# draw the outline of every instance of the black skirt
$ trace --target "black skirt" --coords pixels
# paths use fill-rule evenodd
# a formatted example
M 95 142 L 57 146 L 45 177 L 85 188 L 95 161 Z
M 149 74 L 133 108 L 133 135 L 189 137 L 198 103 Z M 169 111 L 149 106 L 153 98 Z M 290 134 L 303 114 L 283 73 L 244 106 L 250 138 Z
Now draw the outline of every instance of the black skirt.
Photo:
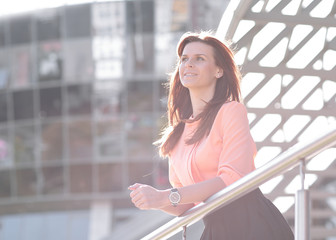
M 201 240 L 294 240 L 294 236 L 292 231 L 284 217 L 271 201 L 266 198 L 259 189 L 257 189 L 213 213 L 210 214 L 203 219 L 205 227 L 204 231 L 201 237 Z

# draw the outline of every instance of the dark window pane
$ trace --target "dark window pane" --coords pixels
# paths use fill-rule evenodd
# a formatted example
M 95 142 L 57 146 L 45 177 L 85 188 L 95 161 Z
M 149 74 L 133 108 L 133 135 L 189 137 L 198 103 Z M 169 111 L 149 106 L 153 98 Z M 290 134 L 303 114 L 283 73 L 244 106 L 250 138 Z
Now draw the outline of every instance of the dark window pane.
M 30 43 L 31 41 L 31 28 L 32 24 L 31 20 L 31 16 L 16 16 L 11 18 L 9 23 L 10 25 L 10 38 L 11 44 L 15 45 L 16 44 Z
M 78 82 L 89 81 L 93 79 L 95 70 L 94 69 L 94 63 L 92 53 L 92 43 L 91 39 L 72 39 L 65 42 L 63 54 L 65 59 L 64 70 L 65 80 L 72 82 Z
M 129 82 L 128 85 L 128 110 L 131 112 L 136 112 L 153 111 L 153 86 L 151 81 L 138 81 L 136 82 Z
M 61 122 L 57 122 L 51 121 L 52 122 L 47 122 L 43 123 L 41 127 L 41 131 L 40 144 L 39 143 L 41 154 L 41 160 L 44 161 L 62 161 L 63 157 L 63 126 Z
M 43 179 L 43 183 L 42 181 L 43 186 L 42 191 L 43 194 L 58 194 L 63 193 L 64 189 L 64 184 L 63 167 L 59 166 L 60 167 L 45 167 L 42 169 Z
M 38 73 L 39 81 L 42 82 L 57 80 L 61 80 L 62 79 L 63 69 L 63 63 L 61 49 L 61 42 L 57 41 L 52 41 L 54 42 L 46 42 L 39 45 L 38 60 Z
M 94 86 L 94 105 L 95 115 L 99 117 L 109 115 L 113 115 L 119 113 L 124 112 L 125 98 L 125 90 L 124 83 L 119 81 L 104 81 L 100 82 L 96 82 Z
M 98 167 L 98 184 L 99 192 L 111 192 L 120 191 L 123 189 L 123 185 L 122 181 L 123 177 L 123 172 L 122 165 L 120 164 L 99 164 Z
M 0 122 L 6 122 L 8 119 L 8 103 L 7 94 L 3 92 L 4 93 L 0 93 Z
M 148 1 L 127 1 L 127 14 L 128 32 L 131 33 L 152 33 L 154 28 L 154 4 L 152 0 Z
M 69 123 L 68 135 L 69 135 L 68 145 L 69 149 L 69 155 L 70 161 L 84 161 L 91 160 L 92 158 L 93 153 L 92 146 L 92 129 L 91 125 L 92 125 L 91 121 L 87 120 L 83 120 L 81 121 L 73 121 Z
M 12 167 L 13 165 L 13 160 L 11 156 L 11 149 L 12 145 L 9 139 L 8 134 L 9 131 L 7 126 L 6 125 L 2 128 L 0 128 L 0 168 Z
M 91 4 L 82 4 L 84 5 L 67 6 L 65 10 L 66 32 L 66 36 L 67 38 L 71 38 L 86 37 L 91 36 Z
M 16 175 L 17 191 L 17 195 L 20 196 L 29 196 L 36 195 L 37 193 L 37 177 L 35 171 L 35 169 L 20 169 L 16 170 Z
M 62 104 L 61 89 L 60 87 L 56 87 L 54 88 L 50 88 L 40 89 L 40 115 L 43 117 L 51 117 L 60 116 L 62 113 Z
M 130 36 L 127 43 L 129 48 L 129 53 L 127 65 L 127 73 L 138 73 L 145 74 L 152 73 L 155 65 L 154 60 L 155 59 L 154 54 L 154 36 L 151 34 L 138 34 L 135 36 Z
M 0 21 L 0 48 L 5 47 L 3 46 L 7 45 L 6 36 L 7 35 L 6 30 L 6 22 L 3 18 L 1 23 Z
M 140 183 L 152 185 L 154 184 L 154 175 L 155 173 L 153 172 L 154 168 L 153 167 L 153 163 L 149 162 L 140 162 L 138 163 L 132 162 L 128 164 L 129 170 L 128 168 L 129 174 L 128 172 L 129 178 L 129 185 L 133 184 L 137 182 L 142 182 Z
M 13 82 L 11 84 L 15 87 L 23 87 L 31 85 L 34 80 L 32 77 L 32 62 L 33 62 L 31 50 L 31 45 L 21 45 L 11 49 L 10 53 L 11 59 L 10 65 L 11 67 L 11 78 Z
M 6 170 L 4 171 L 0 171 L 0 198 L 6 198 L 10 197 L 11 191 L 10 171 Z
M 5 89 L 9 87 L 10 69 L 9 65 L 10 63 L 9 59 L 10 59 L 9 55 L 9 51 L 2 49 L 0 49 L 0 89 L 4 88 Z
M 68 114 L 73 115 L 87 115 L 91 114 L 92 110 L 91 105 L 92 90 L 92 86 L 90 85 L 73 85 L 67 87 L 67 91 L 68 109 Z
M 37 40 L 39 41 L 43 41 L 55 39 L 59 39 L 61 35 L 60 26 L 60 14 L 58 10 L 59 9 L 44 9 L 42 13 L 41 11 L 36 17 L 37 36 Z
M 97 124 L 97 140 L 96 140 L 98 147 L 98 152 L 99 158 L 104 158 L 119 157 L 123 155 L 125 146 L 126 136 L 124 129 L 124 119 L 116 117 L 111 119 L 100 120 Z
M 34 126 L 32 125 L 20 126 L 16 125 L 14 129 L 14 155 L 16 163 L 21 162 L 33 162 L 35 159 L 35 145 L 36 147 L 35 138 L 36 140 Z
M 70 166 L 70 188 L 72 193 L 87 193 L 92 192 L 92 166 L 90 165 L 72 165 L 74 166 Z
M 27 119 L 32 119 L 34 116 L 34 107 L 33 94 L 33 90 L 23 90 L 21 91 L 17 91 L 13 93 L 14 116 L 15 121 L 16 120 Z
M 154 142 L 153 135 L 154 118 L 150 115 L 140 115 L 132 114 L 129 118 L 126 124 L 127 130 L 127 152 L 130 158 L 140 158 L 142 157 L 147 158 L 153 156 L 153 147 L 152 143 Z

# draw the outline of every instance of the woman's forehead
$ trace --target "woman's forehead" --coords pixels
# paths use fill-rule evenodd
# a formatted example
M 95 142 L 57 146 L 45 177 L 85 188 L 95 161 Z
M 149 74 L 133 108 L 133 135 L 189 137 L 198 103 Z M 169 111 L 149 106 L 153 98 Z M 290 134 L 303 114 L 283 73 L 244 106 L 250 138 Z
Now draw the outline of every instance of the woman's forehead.
M 213 47 L 207 44 L 200 42 L 191 42 L 187 44 L 186 45 L 182 51 L 182 55 L 211 55 L 212 57 L 213 53 Z

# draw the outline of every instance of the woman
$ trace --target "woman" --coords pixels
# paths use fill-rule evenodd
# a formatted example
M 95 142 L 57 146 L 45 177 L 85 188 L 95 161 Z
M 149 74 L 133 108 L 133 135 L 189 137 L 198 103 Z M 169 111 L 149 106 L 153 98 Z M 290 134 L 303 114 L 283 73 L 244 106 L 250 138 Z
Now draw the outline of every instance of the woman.
M 168 113 L 169 123 L 160 141 L 160 155 L 169 158 L 169 179 L 173 189 L 159 190 L 147 185 L 137 183 L 129 187 L 131 191 L 130 195 L 135 206 L 141 209 L 159 209 L 174 215 L 179 215 L 254 170 L 254 158 L 256 154 L 256 147 L 250 133 L 246 109 L 240 101 L 240 72 L 234 61 L 232 52 L 224 43 L 207 33 L 203 32 L 199 34 L 189 32 L 182 36 L 177 48 L 177 52 L 179 60 L 175 70 L 171 76 L 168 103 Z M 271 202 L 257 189 L 204 218 L 205 229 L 200 239 L 251 240 L 281 240 L 294 239 L 291 229 L 281 214 Z

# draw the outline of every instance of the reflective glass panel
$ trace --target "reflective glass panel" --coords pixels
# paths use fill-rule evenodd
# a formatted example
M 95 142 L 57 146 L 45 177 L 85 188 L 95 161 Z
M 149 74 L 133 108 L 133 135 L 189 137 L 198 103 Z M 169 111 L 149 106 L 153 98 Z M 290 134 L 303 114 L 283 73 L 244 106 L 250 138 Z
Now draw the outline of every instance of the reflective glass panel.
M 67 38 L 72 38 L 87 37 L 91 36 L 91 4 L 83 4 L 79 5 L 67 6 L 65 9 L 65 24 L 66 30 L 65 28 Z
M 153 135 L 154 119 L 152 115 L 130 114 L 126 123 L 127 135 L 127 153 L 129 157 L 134 158 L 142 158 L 140 157 L 153 158 L 153 147 L 152 143 L 154 142 Z
M 91 81 L 94 77 L 95 68 L 92 53 L 92 43 L 91 39 L 70 39 L 64 43 L 64 49 L 63 53 L 65 61 L 64 67 L 64 71 L 65 81 L 72 82 L 76 82 Z
M 8 120 L 8 98 L 6 92 L 0 92 L 0 123 L 5 122 Z
M 167 33 L 157 33 L 155 36 L 155 62 L 153 63 L 155 67 L 155 74 L 163 78 L 166 78 L 168 73 L 172 72 L 176 63 L 177 57 L 176 52 L 175 50 L 178 42 L 182 34 L 183 33 L 175 33 L 169 32 Z
M 168 1 L 164 0 L 155 0 L 155 21 L 154 19 L 155 26 L 155 33 L 179 32 L 183 32 L 187 31 L 188 27 L 190 24 L 189 18 L 190 14 L 190 8 L 189 6 L 193 4 L 194 0 L 190 2 L 189 0 L 170 0 Z
M 15 160 L 17 163 L 24 162 L 33 162 L 35 159 L 35 145 L 36 147 L 35 138 L 36 140 L 34 125 L 26 124 L 28 125 L 16 125 L 14 129 L 14 154 Z
M 10 63 L 9 59 L 10 59 L 9 55 L 9 51 L 4 49 L 0 49 L 0 91 L 2 88 L 6 89 L 9 87 L 10 75 Z
M 31 42 L 31 33 L 32 25 L 31 16 L 27 15 L 18 15 L 15 17 L 10 18 L 9 22 L 10 36 L 10 42 L 12 45 L 21 44 L 26 44 Z
M 126 65 L 127 70 L 126 74 L 132 75 L 135 74 L 145 74 L 152 73 L 154 69 L 155 62 L 154 45 L 154 38 L 153 34 L 137 34 L 128 37 L 127 42 L 128 49 L 127 62 L 127 67 Z
M 112 192 L 119 191 L 123 190 L 123 185 L 122 181 L 123 177 L 124 174 L 123 169 L 121 164 L 99 164 L 98 167 L 98 182 L 99 192 Z
M 93 42 L 93 46 L 92 46 L 95 63 L 95 79 L 106 79 L 119 78 L 123 77 L 124 71 L 124 66 L 123 62 L 125 58 L 126 52 L 126 46 L 124 37 L 115 36 L 111 35 L 114 37 L 108 36 L 100 36 L 94 37 Z
M 47 122 L 43 122 L 41 125 L 41 134 L 39 146 L 40 146 L 40 153 L 41 161 L 47 162 L 48 161 L 62 161 L 63 157 L 63 126 L 62 122 L 54 121 L 49 121 Z
M 69 115 L 87 115 L 91 114 L 92 110 L 91 104 L 92 90 L 92 86 L 90 85 L 72 85 L 67 87 L 66 91 L 67 95 L 68 107 L 68 111 L 67 111 Z
M 92 132 L 92 128 L 91 126 L 92 124 L 90 120 L 79 120 L 77 121 L 71 121 L 68 125 L 68 134 L 69 138 L 68 140 L 69 156 L 69 160 L 72 161 L 83 161 L 92 160 L 93 150 Z
M 0 24 L 0 48 L 1 48 L 8 44 L 6 41 L 6 31 L 5 27 L 6 21 L 1 20 L 3 21 Z
M 141 1 L 127 1 L 126 3 L 127 21 L 127 29 L 129 33 L 152 33 L 154 29 L 154 4 L 153 0 L 145 0 Z
M 8 134 L 9 131 L 7 126 L 2 126 L 4 127 L 0 128 L 0 169 L 2 168 L 6 168 L 11 167 L 14 165 L 12 156 L 11 155 L 12 144 L 11 143 Z
M 43 9 L 45 10 L 39 12 L 36 16 L 36 22 L 37 40 L 40 41 L 44 41 L 48 40 L 59 39 L 61 35 L 61 30 L 60 26 L 61 24 L 60 17 L 60 13 L 58 9 Z
M 18 196 L 29 196 L 36 195 L 37 193 L 37 186 L 38 186 L 37 182 L 37 178 L 36 174 L 35 169 L 17 169 L 16 172 L 17 193 Z
M 54 88 L 44 88 L 40 89 L 40 111 L 39 113 L 41 117 L 54 117 L 61 116 L 62 112 L 63 103 L 62 100 L 61 89 L 60 87 L 56 87 Z
M 127 91 L 128 95 L 128 111 L 133 112 L 142 112 L 153 111 L 153 85 L 152 81 L 136 81 L 132 82 L 129 82 Z
M 13 92 L 13 99 L 14 115 L 14 119 L 16 120 L 29 119 L 33 119 L 34 115 L 34 101 L 33 90 L 29 89 L 27 90 L 17 91 Z
M 126 29 L 126 6 L 125 1 L 115 1 L 111 2 L 96 2 L 92 7 L 92 23 L 93 31 L 95 36 L 124 36 Z
M 70 188 L 72 193 L 87 193 L 92 192 L 92 166 L 87 164 L 88 165 L 74 165 L 70 166 Z
M 64 190 L 64 182 L 63 167 L 59 166 L 57 167 L 44 167 L 42 170 L 43 177 L 41 178 L 43 179 L 42 184 L 42 193 L 47 195 L 52 194 L 59 194 L 63 192 Z
M 99 158 L 107 158 L 119 156 L 123 156 L 125 151 L 124 149 L 126 142 L 126 135 L 124 129 L 124 119 L 117 117 L 112 118 L 103 119 L 97 122 L 97 131 L 96 142 L 98 146 L 98 152 Z
M 10 177 L 11 171 L 7 170 L 0 170 L 0 198 L 6 198 L 10 197 L 11 193 L 11 184 Z
M 94 89 L 94 107 L 95 115 L 99 118 L 104 116 L 113 115 L 124 112 L 125 110 L 125 96 L 126 98 L 125 89 L 125 83 L 118 81 L 99 81 L 95 82 Z
M 33 81 L 32 74 L 32 64 L 33 62 L 31 49 L 31 45 L 22 45 L 18 46 L 14 47 L 16 48 L 11 48 L 10 53 L 9 53 L 11 57 L 10 59 L 12 86 L 15 87 L 23 87 L 31 85 Z

